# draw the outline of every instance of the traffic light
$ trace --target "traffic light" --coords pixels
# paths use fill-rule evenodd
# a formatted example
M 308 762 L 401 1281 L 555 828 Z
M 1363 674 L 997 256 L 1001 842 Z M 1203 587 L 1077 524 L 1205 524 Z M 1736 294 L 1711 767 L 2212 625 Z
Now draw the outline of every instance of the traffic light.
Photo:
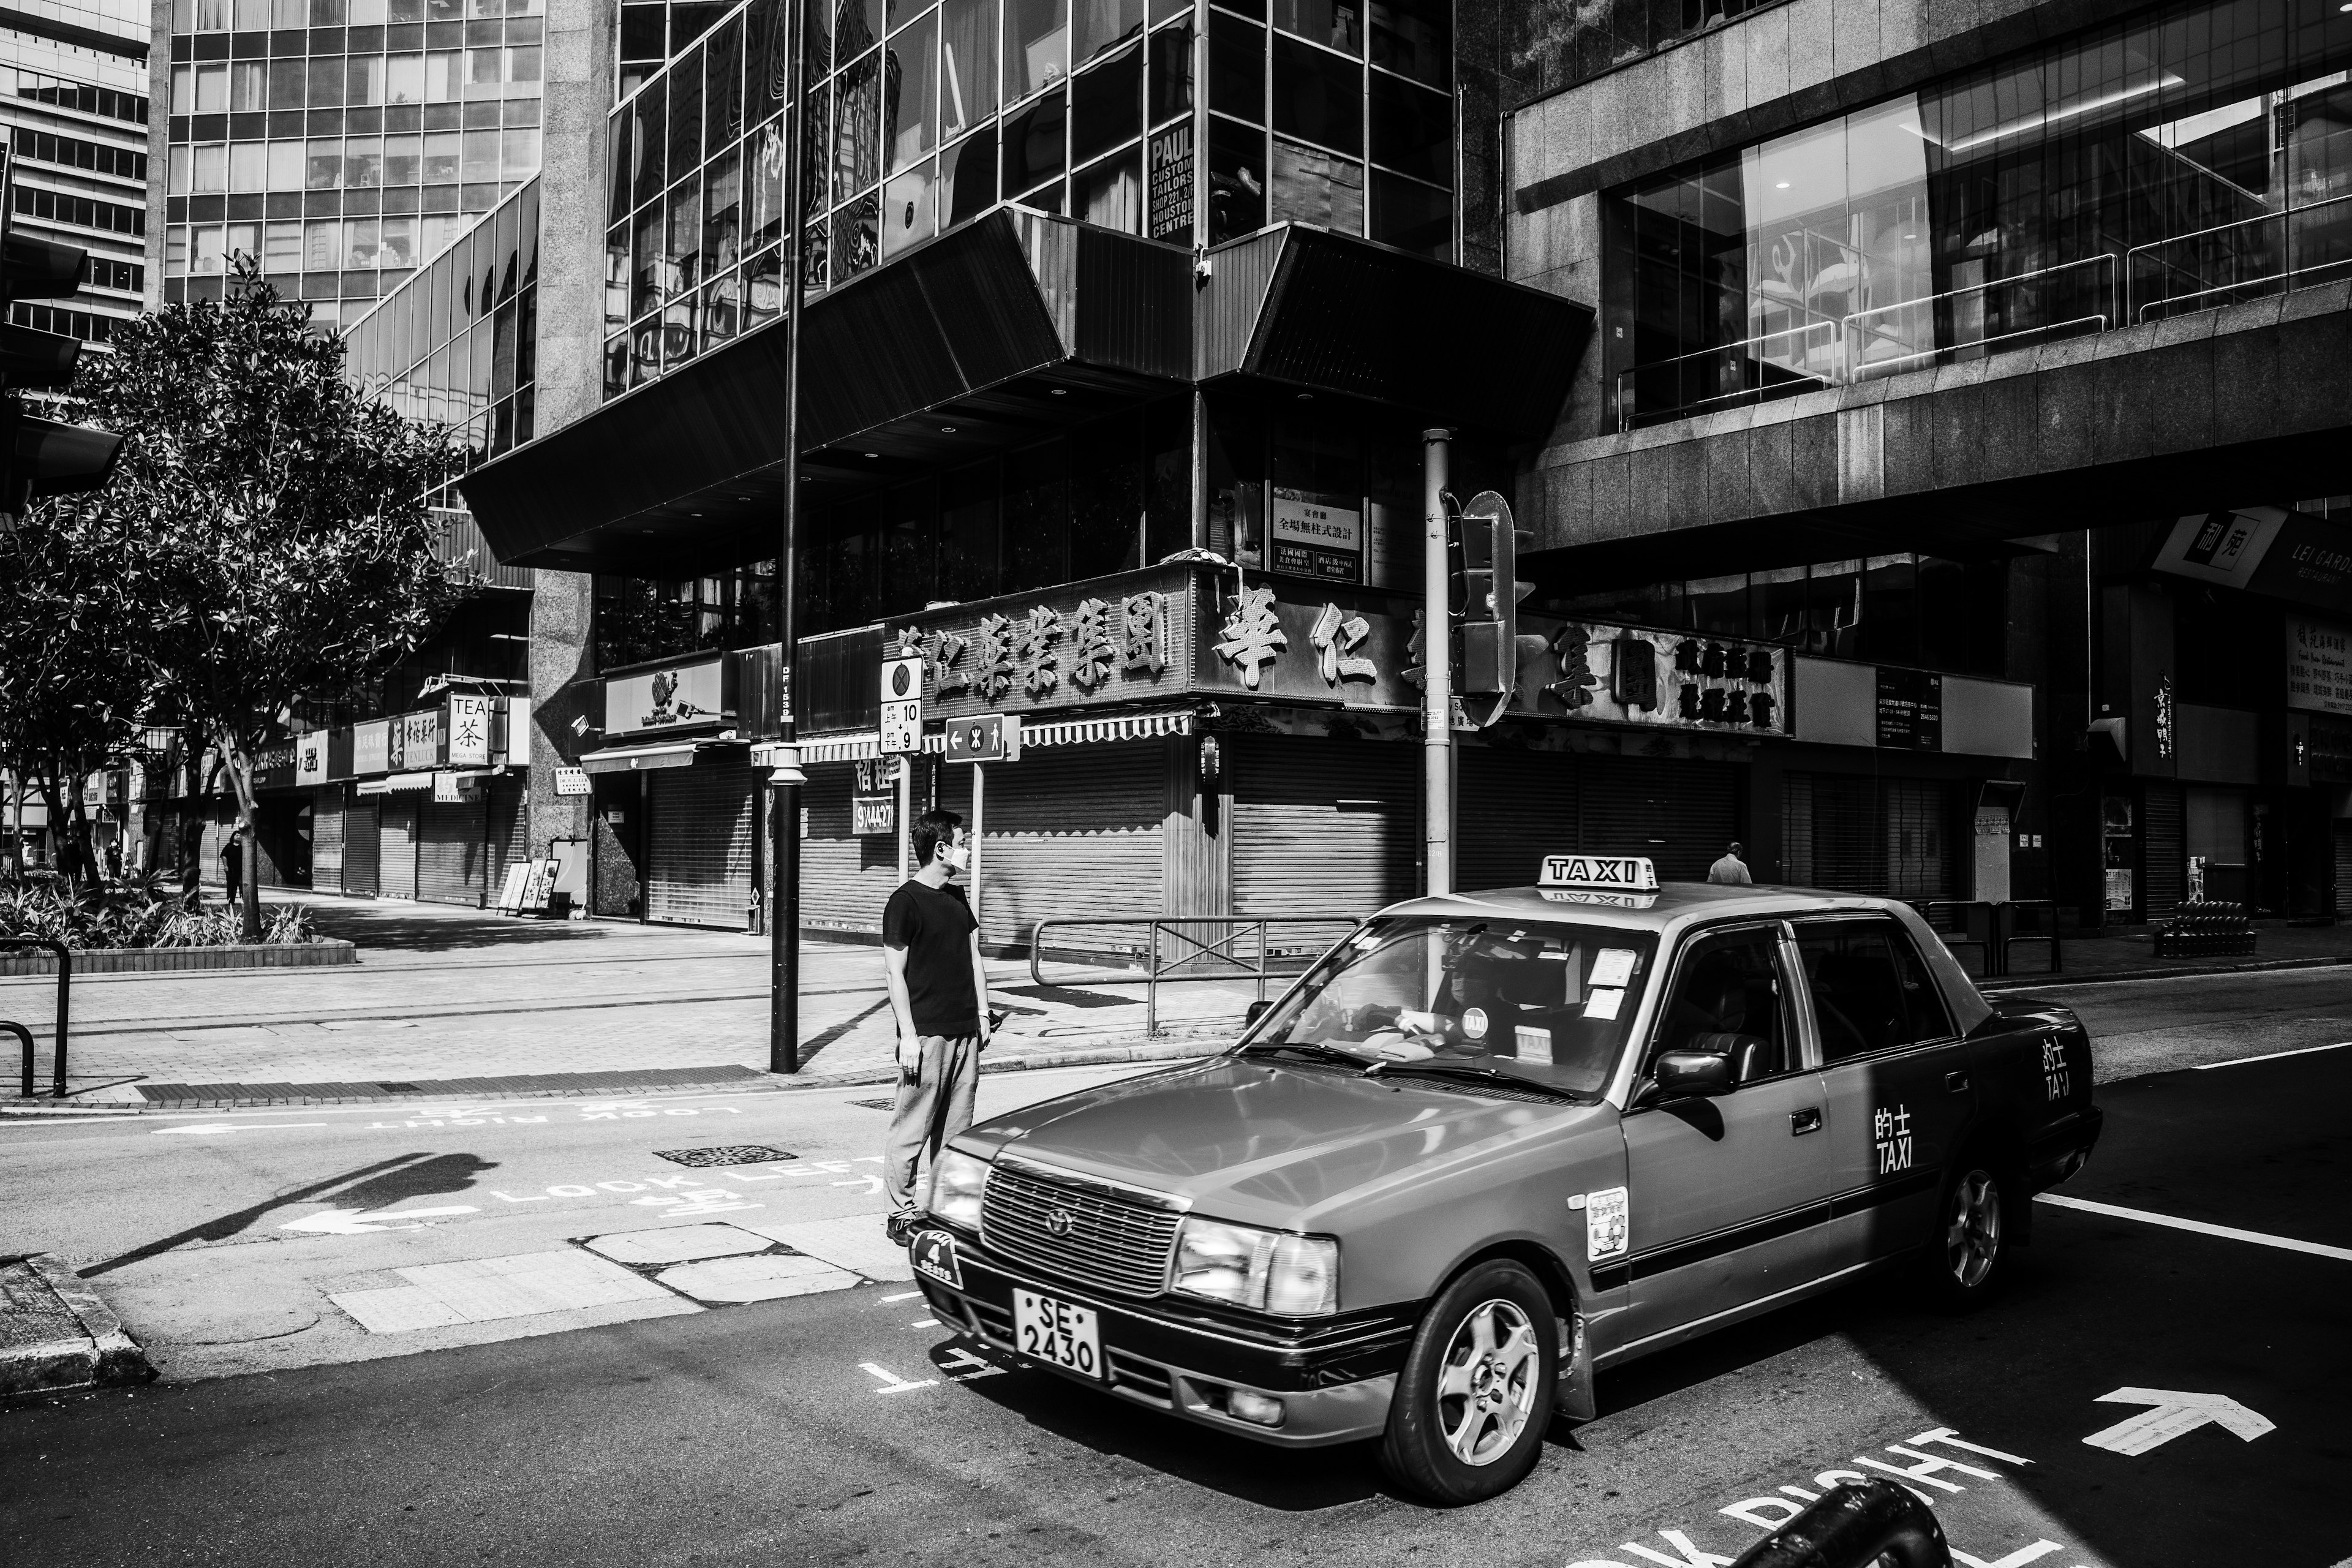
M 77 339 L 18 325 L 7 319 L 17 299 L 68 299 L 78 291 L 87 269 L 87 252 L 81 248 L 13 232 L 13 151 L 0 143 L 0 531 L 10 530 L 30 500 L 99 489 L 109 478 L 122 438 L 105 431 L 48 420 L 26 412 L 16 394 L 23 390 L 57 391 L 70 383 L 82 346 Z
M 1533 584 L 1517 579 L 1517 558 L 1519 548 L 1533 536 L 1517 527 L 1508 503 L 1498 492 L 1480 491 L 1462 511 L 1458 525 L 1460 570 L 1456 608 L 1462 618 L 1459 691 L 1465 712 L 1481 728 L 1494 723 L 1508 707 L 1516 689 L 1522 649 L 1517 631 L 1517 605 L 1533 591 Z

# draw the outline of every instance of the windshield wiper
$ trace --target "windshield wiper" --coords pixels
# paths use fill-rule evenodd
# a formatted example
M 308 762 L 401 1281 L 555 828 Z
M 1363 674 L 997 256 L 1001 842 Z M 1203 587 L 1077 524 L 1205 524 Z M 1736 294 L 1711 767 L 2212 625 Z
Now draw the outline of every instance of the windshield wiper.
M 1553 1097 L 1573 1103 L 1597 1103 L 1599 1097 L 1538 1079 L 1504 1072 L 1497 1068 L 1461 1063 L 1381 1061 L 1366 1069 L 1366 1076 L 1396 1077 L 1408 1075 L 1450 1079 L 1496 1084 Z
M 1279 1052 L 1292 1052 L 1318 1060 L 1328 1061 L 1360 1069 L 1366 1068 L 1369 1058 L 1334 1047 L 1316 1042 L 1260 1042 L 1242 1047 L 1242 1055 Z

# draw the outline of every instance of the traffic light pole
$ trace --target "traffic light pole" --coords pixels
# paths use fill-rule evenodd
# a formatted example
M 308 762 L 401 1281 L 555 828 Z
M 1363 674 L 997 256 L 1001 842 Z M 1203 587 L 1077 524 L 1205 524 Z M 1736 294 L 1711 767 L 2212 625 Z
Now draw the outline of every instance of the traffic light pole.
M 785 361 L 783 494 L 775 582 L 782 671 L 780 737 L 786 744 L 770 781 L 772 786 L 773 886 L 770 889 L 768 915 L 772 951 L 771 1072 L 791 1074 L 800 1070 L 799 1016 L 800 831 L 802 783 L 796 746 L 796 550 L 800 476 L 799 453 L 800 337 L 803 305 L 803 174 L 807 87 L 803 60 L 805 0 L 790 0 L 785 8 L 790 36 L 787 47 L 785 222 L 786 316 L 783 324 Z
M 1449 483 L 1451 429 L 1424 429 L 1424 504 L 1423 652 L 1424 714 L 1423 799 L 1425 894 L 1434 897 L 1454 891 L 1454 745 L 1447 521 L 1444 496 Z

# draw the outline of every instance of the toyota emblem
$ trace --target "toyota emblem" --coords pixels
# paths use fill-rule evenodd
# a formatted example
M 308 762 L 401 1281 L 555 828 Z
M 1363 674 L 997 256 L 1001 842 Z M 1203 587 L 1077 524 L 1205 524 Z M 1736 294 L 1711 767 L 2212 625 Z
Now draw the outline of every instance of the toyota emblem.
M 1076 1227 L 1076 1216 L 1066 1209 L 1056 1208 L 1047 1215 L 1046 1226 L 1051 1234 L 1057 1237 L 1068 1237 Z

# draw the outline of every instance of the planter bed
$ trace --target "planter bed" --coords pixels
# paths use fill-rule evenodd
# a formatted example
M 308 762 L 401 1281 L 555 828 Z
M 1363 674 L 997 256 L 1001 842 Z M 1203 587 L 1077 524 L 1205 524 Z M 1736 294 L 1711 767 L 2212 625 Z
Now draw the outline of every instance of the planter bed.
M 75 950 L 71 955 L 71 972 L 76 978 L 88 974 L 298 967 L 341 964 L 355 963 L 356 946 L 349 941 L 331 940 L 289 944 L 241 944 L 210 947 Z M 0 978 L 55 974 L 58 966 L 54 954 L 39 950 L 0 952 Z

